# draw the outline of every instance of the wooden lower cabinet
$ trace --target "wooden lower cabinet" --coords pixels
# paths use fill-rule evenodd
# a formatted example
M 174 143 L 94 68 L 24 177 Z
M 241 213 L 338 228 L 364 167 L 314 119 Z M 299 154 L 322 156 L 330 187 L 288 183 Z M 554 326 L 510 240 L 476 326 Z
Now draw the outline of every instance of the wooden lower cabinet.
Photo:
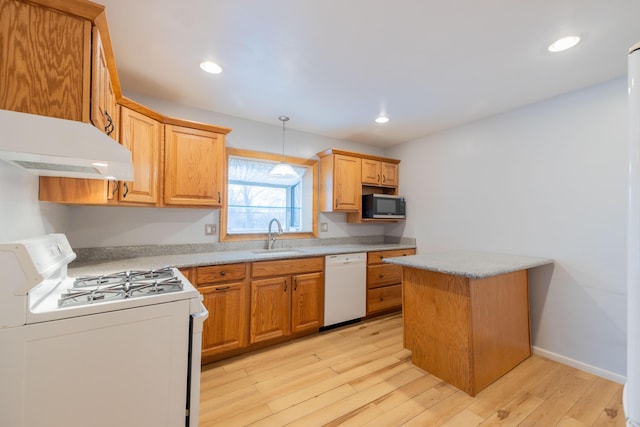
M 382 262 L 386 258 L 411 255 L 415 255 L 415 249 L 403 249 L 396 250 L 369 252 L 367 256 L 367 316 L 375 315 L 402 309 L 402 267 L 398 265 L 389 264 Z
M 203 297 L 203 303 L 209 312 L 209 316 L 205 321 L 203 326 L 202 359 L 229 351 L 240 349 L 247 346 L 249 303 L 247 276 L 248 264 L 244 263 L 235 264 L 198 267 L 195 272 L 195 279 L 198 289 Z
M 279 338 L 311 331 L 316 331 L 323 325 L 324 305 L 324 259 L 320 257 L 299 259 L 256 262 L 252 264 L 251 297 L 250 343 L 257 343 Z
M 290 323 L 291 289 L 289 276 L 278 277 L 251 281 L 251 310 L 250 333 L 250 342 L 254 343 L 290 335 Z

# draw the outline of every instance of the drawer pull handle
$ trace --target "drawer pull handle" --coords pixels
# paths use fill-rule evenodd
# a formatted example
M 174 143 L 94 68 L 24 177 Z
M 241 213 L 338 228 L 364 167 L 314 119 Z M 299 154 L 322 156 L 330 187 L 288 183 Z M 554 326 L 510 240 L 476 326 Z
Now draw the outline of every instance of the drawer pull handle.
M 384 278 L 384 275 L 380 274 L 379 277 L 379 278 L 383 279 L 381 278 Z
M 216 291 L 220 291 L 230 289 L 230 286 L 225 286 L 223 287 L 216 287 L 215 289 Z

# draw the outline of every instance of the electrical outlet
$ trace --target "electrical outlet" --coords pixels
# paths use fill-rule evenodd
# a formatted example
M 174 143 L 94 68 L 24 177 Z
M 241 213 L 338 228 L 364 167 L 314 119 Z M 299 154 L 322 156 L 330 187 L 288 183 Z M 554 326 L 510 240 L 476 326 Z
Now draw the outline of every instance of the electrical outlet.
M 214 235 L 216 232 L 216 224 L 205 224 L 205 235 Z
M 326 223 L 320 223 L 320 231 L 323 232 L 328 232 L 328 224 Z

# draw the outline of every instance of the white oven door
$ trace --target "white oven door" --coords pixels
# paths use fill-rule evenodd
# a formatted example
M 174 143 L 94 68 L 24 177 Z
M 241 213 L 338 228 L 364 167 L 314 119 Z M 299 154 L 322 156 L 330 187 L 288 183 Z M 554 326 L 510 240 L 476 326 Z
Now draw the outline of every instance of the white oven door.
M 137 427 L 184 426 L 186 419 L 190 307 L 189 299 L 173 302 L 47 322 L 8 329 L 0 330 L 0 425 L 20 427 L 64 426 Z

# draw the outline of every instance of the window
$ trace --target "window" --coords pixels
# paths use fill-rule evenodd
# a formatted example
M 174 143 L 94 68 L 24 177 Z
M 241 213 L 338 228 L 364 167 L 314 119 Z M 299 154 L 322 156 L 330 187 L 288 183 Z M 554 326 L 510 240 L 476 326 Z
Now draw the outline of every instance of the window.
M 299 178 L 280 178 L 269 176 L 269 170 L 282 159 L 279 155 L 227 148 L 227 185 L 225 209 L 221 213 L 221 240 L 247 240 L 264 239 L 271 219 L 276 218 L 282 226 L 284 238 L 317 237 L 317 210 L 316 201 L 317 161 L 300 159 L 289 157 L 285 159 L 298 172 Z

